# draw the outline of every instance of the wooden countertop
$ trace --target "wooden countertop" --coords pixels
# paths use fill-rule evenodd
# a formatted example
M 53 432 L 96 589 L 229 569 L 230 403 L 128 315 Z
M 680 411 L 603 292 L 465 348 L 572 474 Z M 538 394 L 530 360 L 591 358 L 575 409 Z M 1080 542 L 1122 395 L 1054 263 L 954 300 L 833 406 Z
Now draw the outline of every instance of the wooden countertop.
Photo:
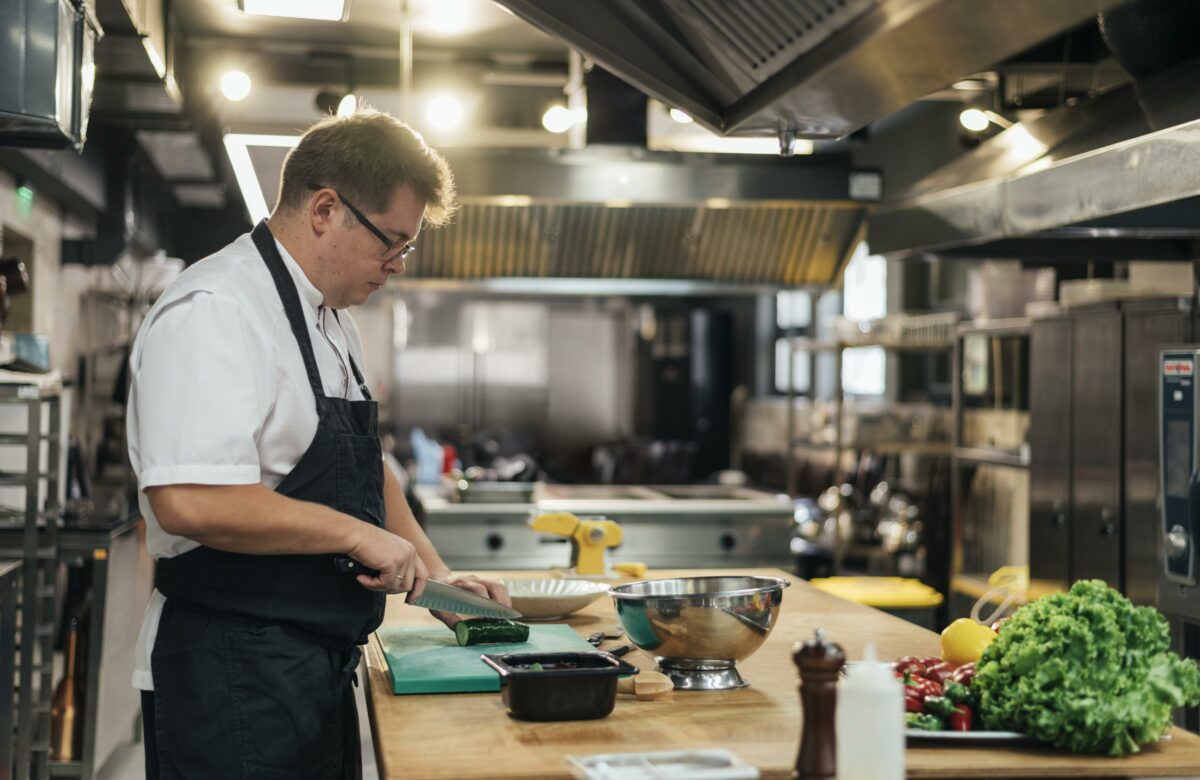
M 939 653 L 938 635 L 884 613 L 832 597 L 777 569 L 737 570 L 737 573 L 787 577 L 793 584 L 785 592 L 778 625 L 762 648 L 738 666 L 750 687 L 726 692 L 673 692 L 660 701 L 640 701 L 621 695 L 611 716 L 595 721 L 532 723 L 510 719 L 498 694 L 393 695 L 378 642 L 367 645 L 367 696 L 380 776 L 386 780 L 443 779 L 486 780 L 570 778 L 564 759 L 569 755 L 725 747 L 760 770 L 764 778 L 790 778 L 798 749 L 801 722 L 796 673 L 790 649 L 820 627 L 855 660 L 861 658 L 864 641 L 875 641 L 881 658 Z M 1120 759 L 1078 756 L 1063 751 L 1029 746 L 991 747 L 909 746 L 906 756 L 908 778 L 1062 777 L 1179 777 L 1200 775 L 1200 736 L 1174 729 L 1171 740 L 1144 748 L 1140 754 Z M 567 621 L 583 635 L 617 623 L 611 600 L 603 597 Z M 427 611 L 405 606 L 399 597 L 389 598 L 386 625 L 440 625 Z M 655 570 L 652 578 L 736 573 L 711 570 Z M 636 650 L 625 659 L 650 670 L 654 661 Z M 545 572 L 491 572 L 488 576 L 539 577 Z

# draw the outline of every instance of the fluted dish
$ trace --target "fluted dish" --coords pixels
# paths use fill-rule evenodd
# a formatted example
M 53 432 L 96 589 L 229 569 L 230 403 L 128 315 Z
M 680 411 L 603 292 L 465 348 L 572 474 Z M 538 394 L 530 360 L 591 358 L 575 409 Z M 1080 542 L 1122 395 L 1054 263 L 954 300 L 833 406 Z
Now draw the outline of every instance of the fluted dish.
M 602 596 L 607 590 L 606 584 L 583 580 L 572 580 L 534 578 L 530 579 L 502 579 L 510 595 L 514 609 L 521 613 L 523 620 L 549 620 L 564 617 L 586 606 Z
M 714 576 L 642 581 L 610 588 L 619 619 L 631 642 L 654 658 L 663 672 L 682 690 L 715 690 L 744 687 L 749 684 L 737 672 L 736 663 L 752 655 L 764 642 L 777 622 L 783 591 L 790 583 L 782 578 L 751 576 Z

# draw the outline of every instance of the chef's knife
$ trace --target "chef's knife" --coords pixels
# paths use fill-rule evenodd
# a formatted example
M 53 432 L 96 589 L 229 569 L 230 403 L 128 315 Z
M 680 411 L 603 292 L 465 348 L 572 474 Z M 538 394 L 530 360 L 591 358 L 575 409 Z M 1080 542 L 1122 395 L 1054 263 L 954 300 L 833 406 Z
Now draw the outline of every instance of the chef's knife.
M 521 618 L 520 613 L 495 601 L 479 596 L 466 590 L 433 580 L 426 580 L 424 590 L 419 598 L 409 602 L 413 606 L 465 615 L 512 619 Z M 377 576 L 376 571 L 362 565 L 350 558 L 338 557 L 334 560 L 338 571 L 347 574 L 364 574 L 368 576 Z

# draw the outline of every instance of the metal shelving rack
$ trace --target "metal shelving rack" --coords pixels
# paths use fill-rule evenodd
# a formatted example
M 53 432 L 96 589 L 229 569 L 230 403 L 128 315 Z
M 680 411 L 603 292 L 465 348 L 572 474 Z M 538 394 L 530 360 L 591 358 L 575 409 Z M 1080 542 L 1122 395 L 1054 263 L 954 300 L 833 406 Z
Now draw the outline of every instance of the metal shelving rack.
M 24 509 L 0 507 L 0 528 L 5 528 L 0 557 L 19 559 L 22 564 L 15 638 L 18 647 L 16 668 L 16 738 L 14 746 L 14 777 L 18 780 L 49 778 L 50 711 L 53 688 L 54 648 L 58 603 L 57 595 L 58 527 L 62 481 L 61 436 L 62 432 L 61 387 L 45 387 L 33 382 L 26 384 L 0 384 L 0 405 L 24 407 L 26 428 L 21 432 L 0 434 L 0 447 L 25 447 L 25 471 L 18 473 L 0 473 L 0 485 L 24 488 Z M 40 486 L 46 483 L 46 502 L 40 503 Z M 49 423 L 43 432 L 43 420 Z
M 855 445 L 844 441 L 844 421 L 845 397 L 842 379 L 843 353 L 848 349 L 877 347 L 896 354 L 935 354 L 950 351 L 956 342 L 952 340 L 935 340 L 908 342 L 884 338 L 859 340 L 819 339 L 791 337 L 789 347 L 787 407 L 786 489 L 789 496 L 795 498 L 797 493 L 796 474 L 796 450 L 802 448 L 832 449 L 834 453 L 834 482 L 840 480 L 843 453 Z M 798 351 L 815 352 L 832 352 L 835 356 L 834 377 L 834 440 L 832 444 L 816 443 L 794 436 L 796 394 L 792 364 Z M 878 454 L 891 454 L 913 452 L 934 456 L 949 456 L 953 445 L 934 442 L 899 442 L 872 443 L 868 449 Z M 844 551 L 840 539 L 836 539 L 834 554 L 834 570 L 840 572 Z
M 981 598 L 988 589 L 988 572 L 963 572 L 964 514 L 963 468 L 982 465 L 1004 467 L 1028 471 L 1029 465 L 1028 449 L 1015 450 L 981 447 L 965 447 L 962 442 L 962 427 L 964 416 L 962 380 L 963 364 L 962 346 L 965 336 L 983 336 L 993 340 L 1005 338 L 1029 339 L 1032 321 L 1028 318 L 1014 318 L 980 322 L 965 322 L 958 326 L 953 347 L 952 380 L 952 403 L 953 413 L 951 467 L 951 514 L 952 518 L 950 559 L 951 567 L 950 588 L 952 593 L 973 599 Z
M 0 560 L 0 680 L 7 680 L 10 684 L 0 685 L 0 777 L 9 777 L 13 763 L 14 739 L 15 688 L 12 684 L 16 667 L 16 619 L 17 595 L 23 563 L 19 560 Z
M 952 348 L 951 342 L 923 344 L 901 344 L 884 340 L 874 341 L 823 341 L 797 337 L 792 339 L 789 354 L 793 360 L 796 351 L 819 352 L 833 352 L 835 356 L 835 387 L 834 391 L 835 417 L 834 440 L 831 444 L 818 443 L 792 436 L 795 426 L 795 405 L 796 391 L 792 381 L 793 374 L 789 365 L 789 384 L 787 396 L 787 420 L 789 443 L 786 462 L 787 491 L 793 498 L 796 494 L 794 450 L 802 447 L 832 449 L 835 453 L 835 476 L 839 472 L 842 453 L 852 446 L 844 442 L 843 425 L 845 398 L 842 383 L 842 353 L 848 349 L 876 347 L 895 353 L 921 354 L 944 352 Z M 950 445 L 925 442 L 884 442 L 870 445 L 872 451 L 885 454 L 916 451 L 932 455 L 950 455 Z

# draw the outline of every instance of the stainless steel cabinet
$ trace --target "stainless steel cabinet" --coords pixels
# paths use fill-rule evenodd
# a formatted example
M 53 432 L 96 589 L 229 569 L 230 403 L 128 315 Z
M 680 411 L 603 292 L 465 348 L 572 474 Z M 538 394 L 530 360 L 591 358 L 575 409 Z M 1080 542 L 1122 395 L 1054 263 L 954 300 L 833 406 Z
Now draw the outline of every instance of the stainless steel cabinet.
M 1071 383 L 1070 361 L 1071 349 L 1071 322 L 1065 317 L 1034 320 L 1030 338 L 1030 424 L 1028 438 L 1030 445 L 1030 547 L 1029 556 L 1031 577 L 1067 585 L 1070 580 Z
M 1072 378 L 1071 438 L 1072 446 L 1071 489 L 1073 512 L 1070 527 L 1072 579 L 1101 579 L 1119 590 L 1122 586 L 1121 536 L 1122 402 L 1122 320 L 1120 310 L 1114 306 L 1101 306 L 1076 313 L 1072 318 L 1071 374 Z

